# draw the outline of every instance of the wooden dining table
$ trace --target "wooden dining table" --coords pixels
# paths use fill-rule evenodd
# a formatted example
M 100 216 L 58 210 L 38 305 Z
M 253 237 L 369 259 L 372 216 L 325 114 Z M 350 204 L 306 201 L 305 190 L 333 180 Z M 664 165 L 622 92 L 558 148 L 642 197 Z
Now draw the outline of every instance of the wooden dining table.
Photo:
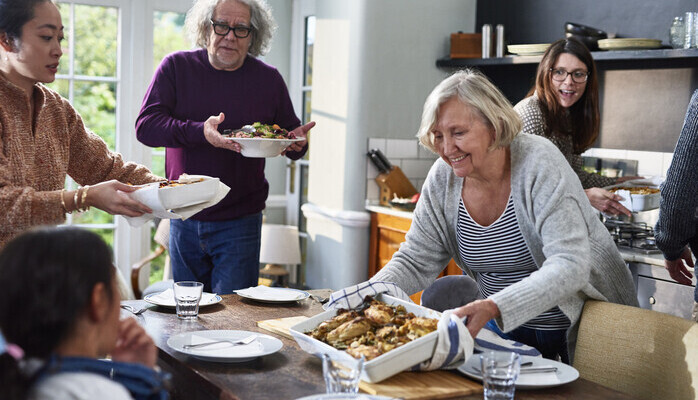
M 322 374 L 322 364 L 320 359 L 300 349 L 294 340 L 271 333 L 258 327 L 257 321 L 299 316 L 313 316 L 323 311 L 320 303 L 312 297 L 293 303 L 260 303 L 233 294 L 223 295 L 220 303 L 200 308 L 198 320 L 184 321 L 177 318 L 175 310 L 152 305 L 146 312 L 136 315 L 122 309 L 122 317 L 135 317 L 153 339 L 158 349 L 158 366 L 172 375 L 171 386 L 172 399 L 208 399 L 277 400 L 294 399 L 325 392 L 325 385 Z M 204 361 L 179 353 L 167 345 L 167 341 L 172 335 L 199 330 L 244 330 L 272 335 L 282 341 L 284 347 L 279 351 L 247 362 L 223 363 Z M 561 400 L 575 399 L 586 400 L 633 399 L 630 396 L 587 380 L 580 378 L 570 383 L 552 388 L 529 390 L 516 390 L 516 400 Z M 122 302 L 137 307 L 151 305 L 143 300 L 131 300 Z M 482 399 L 482 392 L 459 398 L 468 400 Z

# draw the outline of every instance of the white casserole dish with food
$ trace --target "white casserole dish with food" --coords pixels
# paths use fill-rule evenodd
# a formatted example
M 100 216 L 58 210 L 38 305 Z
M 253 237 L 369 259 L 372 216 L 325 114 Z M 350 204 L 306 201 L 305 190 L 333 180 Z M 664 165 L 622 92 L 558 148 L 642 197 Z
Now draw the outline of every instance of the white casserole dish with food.
M 379 382 L 431 358 L 435 350 L 438 332 L 434 331 L 391 350 L 375 358 L 365 362 L 361 380 L 372 383 Z M 290 332 L 302 350 L 320 357 L 324 353 L 336 358 L 352 357 L 343 350 L 336 349 L 330 345 L 312 337 L 306 334 L 314 329 L 323 322 L 332 318 L 337 315 L 337 310 L 328 310 L 291 327 Z M 407 311 L 420 317 L 440 319 L 442 313 L 384 294 L 379 294 L 374 298 L 389 305 L 403 305 Z
M 621 202 L 625 207 L 634 212 L 650 210 L 658 208 L 660 201 L 660 191 L 658 188 L 649 186 L 641 186 L 626 183 L 622 184 L 617 184 L 604 188 L 619 195 L 625 199 Z
M 182 175 L 178 181 L 167 181 L 151 183 L 142 186 L 151 190 L 157 188 L 157 195 L 161 205 L 167 210 L 182 208 L 210 201 L 215 197 L 218 191 L 220 178 L 201 175 Z

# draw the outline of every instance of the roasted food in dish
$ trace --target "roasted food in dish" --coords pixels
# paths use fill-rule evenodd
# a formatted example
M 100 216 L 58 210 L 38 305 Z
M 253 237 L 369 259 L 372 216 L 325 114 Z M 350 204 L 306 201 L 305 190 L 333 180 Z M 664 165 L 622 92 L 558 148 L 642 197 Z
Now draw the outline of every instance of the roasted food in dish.
M 270 125 L 256 122 L 251 125 L 244 125 L 241 129 L 233 130 L 228 129 L 223 131 L 223 134 L 228 136 L 242 138 L 256 138 L 279 139 L 296 139 L 295 133 L 290 132 L 276 124 Z
M 641 187 L 619 187 L 610 189 L 610 191 L 615 192 L 619 190 L 627 190 L 631 193 L 629 194 L 640 195 L 646 195 L 658 193 L 660 192 L 660 190 L 656 188 L 652 188 L 645 186 Z
M 439 320 L 430 318 L 416 317 L 413 313 L 407 312 L 404 306 L 392 306 L 367 296 L 362 306 L 357 310 L 340 310 L 334 318 L 320 323 L 317 327 L 306 334 L 316 339 L 320 340 L 357 358 L 364 356 L 367 361 L 377 357 L 389 351 L 436 330 Z

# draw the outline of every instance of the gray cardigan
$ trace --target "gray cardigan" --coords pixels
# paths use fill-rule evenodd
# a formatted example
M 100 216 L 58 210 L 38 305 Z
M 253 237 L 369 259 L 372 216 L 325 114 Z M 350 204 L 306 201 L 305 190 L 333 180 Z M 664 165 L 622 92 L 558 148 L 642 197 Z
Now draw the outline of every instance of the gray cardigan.
M 568 333 L 571 349 L 576 338 L 576 326 L 585 300 L 589 298 L 630 305 L 638 305 L 632 277 L 611 237 L 590 204 L 576 175 L 558 149 L 548 139 L 520 132 L 511 144 L 511 187 L 518 224 L 539 270 L 523 280 L 489 297 L 496 303 L 501 313 L 498 323 L 506 333 L 556 305 L 571 320 L 571 329 Z M 458 252 L 456 233 L 458 208 L 463 182 L 442 159 L 438 159 L 431 168 L 415 211 L 412 224 L 404 242 L 388 264 L 373 277 L 371 281 L 392 281 L 408 293 L 415 293 L 431 284 L 452 258 L 466 273 L 475 278 L 477 273 L 466 268 Z

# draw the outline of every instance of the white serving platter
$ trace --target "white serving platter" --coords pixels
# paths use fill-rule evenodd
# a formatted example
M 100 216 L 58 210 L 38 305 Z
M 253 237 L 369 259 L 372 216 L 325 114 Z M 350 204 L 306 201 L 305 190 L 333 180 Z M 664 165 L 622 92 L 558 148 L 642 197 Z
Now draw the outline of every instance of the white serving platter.
M 388 352 L 365 363 L 361 380 L 372 383 L 379 382 L 431 358 L 434 352 L 438 335 L 435 331 Z M 302 350 L 320 357 L 323 353 L 335 358 L 352 358 L 346 351 L 336 349 L 328 344 L 304 334 L 318 326 L 321 322 L 331 319 L 337 314 L 337 310 L 328 310 L 291 327 L 290 332 Z M 442 313 L 381 293 L 374 298 L 391 305 L 404 305 L 407 311 L 421 317 L 440 319 Z

